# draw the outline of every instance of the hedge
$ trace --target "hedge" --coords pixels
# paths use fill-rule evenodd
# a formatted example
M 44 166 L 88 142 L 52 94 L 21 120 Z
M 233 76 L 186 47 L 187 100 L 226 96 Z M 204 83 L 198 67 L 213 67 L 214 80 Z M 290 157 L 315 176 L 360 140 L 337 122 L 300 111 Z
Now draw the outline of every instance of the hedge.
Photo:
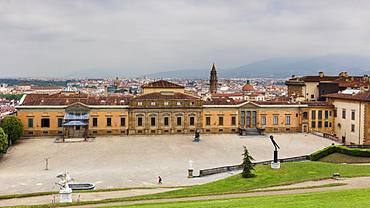
M 352 156 L 363 157 L 370 157 L 370 149 L 351 148 L 350 148 L 343 146 L 337 145 L 333 145 L 318 151 L 310 155 L 310 160 L 315 161 L 334 153 L 339 153 Z

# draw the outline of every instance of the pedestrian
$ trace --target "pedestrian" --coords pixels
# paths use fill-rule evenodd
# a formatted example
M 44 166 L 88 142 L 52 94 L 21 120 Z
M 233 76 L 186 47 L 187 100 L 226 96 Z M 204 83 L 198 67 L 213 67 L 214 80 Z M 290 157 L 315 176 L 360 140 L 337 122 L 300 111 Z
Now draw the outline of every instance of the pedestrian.
M 158 176 L 158 184 L 162 184 L 162 180 L 161 176 Z

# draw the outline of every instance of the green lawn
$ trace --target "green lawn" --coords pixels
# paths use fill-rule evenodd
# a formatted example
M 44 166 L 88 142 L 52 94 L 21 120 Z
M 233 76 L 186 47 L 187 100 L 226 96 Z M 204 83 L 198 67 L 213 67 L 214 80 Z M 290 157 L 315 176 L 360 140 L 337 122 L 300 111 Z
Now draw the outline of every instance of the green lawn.
M 161 198 L 184 197 L 204 195 L 234 193 L 250 191 L 254 189 L 274 186 L 294 183 L 311 180 L 316 180 L 330 178 L 333 173 L 340 173 L 343 177 L 366 176 L 370 175 L 370 166 L 347 165 L 343 164 L 338 164 L 318 162 L 307 161 L 305 162 L 301 162 L 281 163 L 281 169 L 277 170 L 271 169 L 269 165 L 259 165 L 255 167 L 255 171 L 256 177 L 247 179 L 242 178 L 240 174 L 206 184 L 193 186 L 188 188 L 162 193 L 144 196 L 132 197 L 135 198 L 143 198 L 147 199 L 152 198 Z
M 355 189 L 351 190 L 323 192 L 291 195 L 281 195 L 257 197 L 250 197 L 234 199 L 209 200 L 205 201 L 179 202 L 169 203 L 147 204 L 124 206 L 119 207 L 132 208 L 140 207 L 147 208 L 154 208 L 158 207 L 165 208 L 196 208 L 200 207 L 205 208 L 229 208 L 233 207 L 254 208 L 272 208 L 270 207 L 279 208 L 314 208 L 318 207 L 323 208 L 362 208 L 366 208 L 370 207 L 370 189 Z

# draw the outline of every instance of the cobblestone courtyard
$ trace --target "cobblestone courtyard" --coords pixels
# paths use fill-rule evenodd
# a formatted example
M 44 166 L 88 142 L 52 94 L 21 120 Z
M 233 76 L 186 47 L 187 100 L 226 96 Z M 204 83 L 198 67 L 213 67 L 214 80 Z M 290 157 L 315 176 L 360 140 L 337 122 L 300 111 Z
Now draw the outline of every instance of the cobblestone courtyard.
M 163 186 L 189 185 L 207 182 L 230 175 L 229 173 L 200 178 L 187 179 L 188 160 L 192 160 L 196 175 L 200 169 L 237 164 L 241 162 L 242 146 L 246 145 L 254 158 L 258 161 L 272 159 L 273 147 L 267 136 L 242 137 L 235 135 L 223 135 L 202 135 L 199 143 L 192 142 L 193 135 L 143 136 L 115 137 L 99 137 L 93 142 L 69 143 L 54 143 L 54 138 L 39 138 L 24 140 L 12 148 L 0 161 L 0 194 L 21 193 L 41 191 L 55 191 L 59 189 L 53 184 L 56 180 L 55 176 L 59 173 L 67 170 L 76 181 L 83 182 L 94 182 L 98 188 L 132 187 L 143 186 L 156 186 L 157 175 L 161 175 L 164 181 Z M 330 145 L 333 141 L 309 134 L 275 134 L 275 138 L 281 147 L 280 158 L 309 154 L 317 150 Z M 49 170 L 45 170 L 45 157 L 49 157 Z

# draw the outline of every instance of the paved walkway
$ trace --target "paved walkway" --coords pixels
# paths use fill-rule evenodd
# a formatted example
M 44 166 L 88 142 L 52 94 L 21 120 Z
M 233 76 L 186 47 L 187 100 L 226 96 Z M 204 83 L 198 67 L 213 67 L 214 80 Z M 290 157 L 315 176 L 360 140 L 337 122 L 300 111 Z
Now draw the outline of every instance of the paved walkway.
M 186 201 L 203 200 L 216 199 L 235 198 L 244 197 L 261 196 L 276 195 L 280 195 L 295 194 L 317 192 L 335 190 L 341 190 L 357 188 L 370 188 L 370 177 L 358 177 L 354 178 L 345 178 L 338 180 L 330 179 L 315 181 L 310 181 L 294 184 L 284 186 L 280 186 L 262 189 L 258 189 L 259 192 L 255 192 L 235 194 L 216 195 L 193 197 L 169 199 L 164 199 L 148 200 L 112 203 L 81 206 L 73 206 L 76 207 L 99 207 L 104 206 L 127 205 L 147 203 L 158 203 L 165 202 Z M 81 201 L 89 201 L 125 197 L 135 196 L 147 194 L 151 194 L 174 190 L 176 188 L 160 188 L 156 189 L 139 189 L 123 191 L 102 192 L 82 193 L 77 193 L 72 196 L 75 201 L 79 197 Z M 59 197 L 56 195 L 50 195 L 46 196 L 32 197 L 16 199 L 0 200 L 0 206 L 32 205 L 51 203 L 54 197 Z M 316 186 L 329 184 L 334 183 L 344 183 L 347 185 L 329 187 L 315 188 L 299 189 L 299 188 Z M 293 188 L 297 188 L 292 190 L 281 190 L 271 191 L 275 189 L 290 189 Z M 261 191 L 266 190 L 265 193 Z
M 187 179 L 187 170 L 189 166 L 189 160 L 192 160 L 196 175 L 200 169 L 238 164 L 242 162 L 243 145 L 245 144 L 256 161 L 268 160 L 272 159 L 273 147 L 267 135 L 242 137 L 234 134 L 218 134 L 216 135 L 202 135 L 199 143 L 192 142 L 193 135 L 130 136 L 97 137 L 94 142 L 62 143 L 54 143 L 55 138 L 39 138 L 23 140 L 18 144 L 12 147 L 10 151 L 0 159 L 0 195 L 19 193 L 25 193 L 45 191 L 55 191 L 59 189 L 54 186 L 56 175 L 67 170 L 77 182 L 91 182 L 96 184 L 97 189 L 107 188 L 140 187 L 156 186 L 158 175 L 162 176 L 165 186 L 178 186 L 200 184 L 205 183 L 229 176 L 229 173 L 214 175 L 207 177 L 191 179 Z M 282 158 L 309 154 L 330 145 L 332 141 L 314 135 L 313 134 L 274 134 L 276 140 L 281 148 L 278 155 Z M 49 170 L 45 170 L 45 158 L 49 158 Z

